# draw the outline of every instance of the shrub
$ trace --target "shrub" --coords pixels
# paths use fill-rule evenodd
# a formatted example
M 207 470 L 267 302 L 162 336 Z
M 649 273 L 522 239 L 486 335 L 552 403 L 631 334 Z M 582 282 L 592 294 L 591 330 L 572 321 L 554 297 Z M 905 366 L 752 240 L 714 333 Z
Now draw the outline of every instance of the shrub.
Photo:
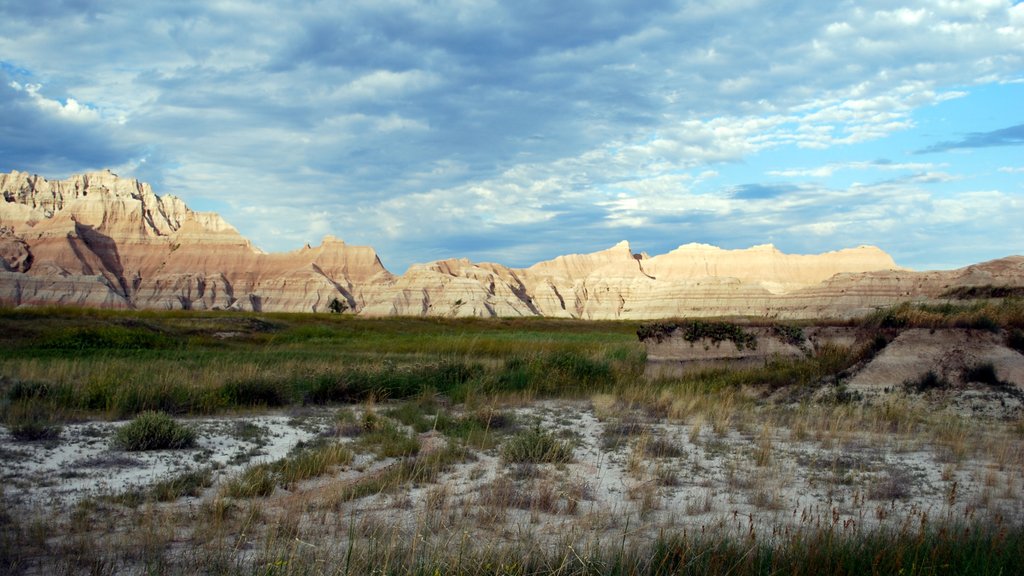
M 276 379 L 251 379 L 247 380 L 225 383 L 219 393 L 228 406 L 251 406 L 274 407 L 287 405 L 291 399 L 287 384 Z
M 794 326 L 783 324 L 774 324 L 772 327 L 772 332 L 785 342 L 798 347 L 804 347 L 804 334 L 802 329 L 798 326 Z
M 934 371 L 929 371 L 916 379 L 906 380 L 903 387 L 909 391 L 924 392 L 934 389 L 943 389 L 949 387 L 949 382 Z
M 1024 330 L 1015 329 L 1008 332 L 1006 336 L 1006 345 L 1011 348 L 1023 354 L 1024 354 Z
M 175 348 L 179 345 L 173 338 L 144 328 L 113 326 L 96 326 L 69 328 L 43 339 L 40 347 L 61 350 L 139 350 Z
M 659 322 L 644 324 L 637 331 L 638 338 L 642 341 L 653 339 L 659 342 L 676 332 L 680 333 L 686 341 L 693 343 L 707 338 L 716 345 L 725 340 L 732 342 L 739 350 L 749 349 L 753 350 L 757 348 L 757 341 L 756 336 L 744 330 L 741 326 L 732 323 L 700 320 L 691 320 L 680 324 L 671 322 L 665 323 Z
M 964 382 L 969 383 L 978 383 L 996 386 L 1001 386 L 1005 384 L 998 377 L 993 364 L 989 362 L 975 365 L 968 368 L 964 371 L 963 378 Z
M 417 454 L 420 447 L 417 438 L 411 436 L 392 422 L 385 419 L 375 418 L 372 427 L 367 427 L 364 419 L 364 432 L 359 441 L 360 445 L 375 452 L 380 458 L 402 457 L 411 456 Z
M 246 469 L 238 476 L 228 481 L 222 490 L 223 494 L 235 498 L 247 498 L 270 495 L 275 490 L 277 483 L 277 477 L 269 464 L 259 464 Z
M 503 460 L 509 463 L 567 463 L 573 460 L 573 450 L 571 445 L 567 442 L 557 440 L 551 433 L 541 430 L 538 425 L 512 437 L 502 446 L 501 453 Z
M 48 407 L 37 402 L 29 400 L 23 400 L 12 404 L 7 408 L 5 420 L 12 436 L 19 441 L 45 441 L 57 439 L 60 435 L 62 428 L 56 421 Z
M 60 425 L 47 418 L 41 418 L 32 417 L 15 422 L 9 422 L 8 426 L 11 434 L 15 440 L 22 441 L 45 441 L 56 440 L 60 436 L 62 429 Z
M 173 501 L 184 496 L 194 497 L 200 495 L 204 489 L 210 487 L 213 483 L 213 477 L 211 468 L 204 468 L 197 470 L 191 470 L 169 479 L 158 483 L 151 488 L 151 494 L 156 501 Z
M 127 451 L 138 451 L 186 448 L 194 445 L 196 433 L 193 429 L 180 424 L 166 414 L 158 412 L 144 412 L 129 423 L 123 426 L 116 431 L 113 441 L 114 446 Z

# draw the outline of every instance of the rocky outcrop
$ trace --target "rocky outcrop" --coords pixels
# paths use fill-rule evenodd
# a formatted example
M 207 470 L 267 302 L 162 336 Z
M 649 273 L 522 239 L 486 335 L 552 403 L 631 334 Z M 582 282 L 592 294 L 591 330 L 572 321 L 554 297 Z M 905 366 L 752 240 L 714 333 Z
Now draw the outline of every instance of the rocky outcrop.
M 370 247 L 350 246 L 329 236 L 320 245 L 285 254 L 264 254 L 216 214 L 191 211 L 179 198 L 155 195 L 148 185 L 107 172 L 92 173 L 52 182 L 36 176 L 15 172 L 0 176 L 0 190 L 5 198 L 0 208 L 5 233 L 0 238 L 0 253 L 5 271 L 0 273 L 0 303 L 7 305 L 70 304 L 88 306 L 137 308 L 232 309 L 271 311 L 323 311 L 335 297 L 355 310 L 362 301 L 364 290 L 391 282 L 391 277 Z
M 522 269 L 458 259 L 415 265 L 400 277 L 388 273 L 371 247 L 352 246 L 329 236 L 320 245 L 282 254 L 264 254 L 216 214 L 191 211 L 178 197 L 156 195 L 148 185 L 107 172 L 88 173 L 57 182 L 18 172 L 0 175 L 0 305 L 14 306 L 58 304 L 134 308 L 234 309 L 266 311 L 324 311 L 335 298 L 352 312 L 366 315 L 541 316 L 594 319 L 644 319 L 687 316 L 853 317 L 907 299 L 931 299 L 957 286 L 1024 285 L 1024 257 L 1012 257 L 951 272 L 917 272 L 901 269 L 881 249 L 865 246 L 817 255 L 786 255 L 768 244 L 743 250 L 726 250 L 702 244 L 687 244 L 659 257 L 633 252 L 627 241 L 595 253 L 563 256 Z

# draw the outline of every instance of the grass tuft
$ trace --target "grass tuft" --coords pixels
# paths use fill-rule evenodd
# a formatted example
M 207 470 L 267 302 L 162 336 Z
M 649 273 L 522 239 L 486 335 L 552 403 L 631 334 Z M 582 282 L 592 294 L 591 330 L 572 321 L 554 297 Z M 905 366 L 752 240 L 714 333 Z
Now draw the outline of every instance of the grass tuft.
M 567 463 L 573 460 L 573 449 L 571 443 L 559 440 L 549 432 L 541 429 L 539 423 L 529 429 L 523 431 L 508 439 L 501 447 L 501 458 L 508 463 Z
M 166 414 L 158 412 L 144 412 L 127 424 L 120 427 L 115 433 L 112 444 L 117 448 L 128 451 L 139 451 L 188 448 L 194 445 L 196 437 L 195 430 L 179 423 Z
M 49 409 L 38 403 L 23 400 L 14 403 L 7 407 L 4 420 L 14 438 L 19 441 L 53 441 L 60 437 L 62 427 Z

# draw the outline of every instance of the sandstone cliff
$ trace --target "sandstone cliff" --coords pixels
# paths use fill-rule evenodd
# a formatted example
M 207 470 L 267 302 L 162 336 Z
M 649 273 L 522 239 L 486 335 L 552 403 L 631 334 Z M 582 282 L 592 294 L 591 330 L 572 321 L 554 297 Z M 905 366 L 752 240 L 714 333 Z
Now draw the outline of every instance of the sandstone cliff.
M 352 246 L 329 236 L 320 245 L 282 254 L 264 254 L 216 214 L 191 211 L 178 197 L 156 195 L 148 185 L 107 172 L 88 173 L 57 182 L 14 171 L 0 176 L 0 305 L 13 306 L 50 304 L 132 308 L 236 309 L 266 311 L 324 311 L 335 298 L 353 312 L 366 315 L 515 316 L 537 315 L 594 319 L 643 319 L 682 316 L 764 315 L 785 318 L 857 316 L 903 300 L 935 298 L 957 286 L 1024 285 L 1024 257 L 1013 257 L 952 271 L 916 272 L 900 269 L 884 251 L 867 246 L 816 255 L 786 255 L 768 244 L 744 250 L 726 250 L 702 244 L 687 244 L 660 256 L 633 253 L 627 241 L 597 253 L 563 256 L 522 269 L 458 258 L 413 266 L 402 276 L 389 274 L 371 247 Z

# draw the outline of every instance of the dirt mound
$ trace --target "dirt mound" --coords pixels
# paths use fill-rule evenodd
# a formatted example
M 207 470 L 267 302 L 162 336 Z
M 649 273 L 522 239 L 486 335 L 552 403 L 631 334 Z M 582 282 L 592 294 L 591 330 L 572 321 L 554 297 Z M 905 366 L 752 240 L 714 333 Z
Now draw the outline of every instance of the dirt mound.
M 969 329 L 924 329 L 916 328 L 903 331 L 846 382 L 847 390 L 870 400 L 894 394 L 907 394 L 933 404 L 982 415 L 1013 417 L 1024 411 L 1024 355 L 1006 346 L 1004 336 L 990 331 Z

